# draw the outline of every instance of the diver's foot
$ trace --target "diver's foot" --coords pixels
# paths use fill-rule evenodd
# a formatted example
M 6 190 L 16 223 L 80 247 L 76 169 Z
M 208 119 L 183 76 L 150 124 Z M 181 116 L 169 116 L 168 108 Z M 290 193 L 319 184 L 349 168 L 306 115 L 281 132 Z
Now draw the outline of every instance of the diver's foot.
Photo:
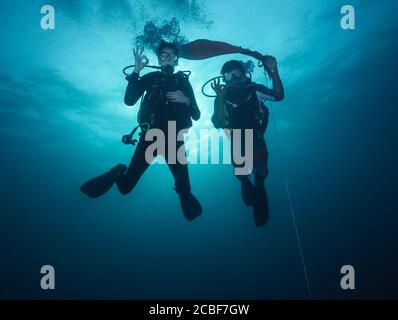
M 109 191 L 118 178 L 126 171 L 127 167 L 123 164 L 119 164 L 105 173 L 90 180 L 85 183 L 80 187 L 80 191 L 86 195 L 91 198 L 95 198 L 99 197 L 103 195 L 108 191 Z
M 255 225 L 258 227 L 263 226 L 267 224 L 269 219 L 269 214 L 268 199 L 266 191 L 264 185 L 260 186 L 256 185 L 255 190 L 255 197 L 253 206 L 253 210 L 255 222 Z
M 241 194 L 243 201 L 247 207 L 252 206 L 253 206 L 254 203 L 255 189 L 253 185 L 248 177 L 246 177 L 241 180 Z
M 186 193 L 181 193 L 179 194 L 180 202 L 183 213 L 187 220 L 191 221 L 193 220 L 202 214 L 203 210 L 200 203 L 196 198 L 191 192 L 184 192 Z

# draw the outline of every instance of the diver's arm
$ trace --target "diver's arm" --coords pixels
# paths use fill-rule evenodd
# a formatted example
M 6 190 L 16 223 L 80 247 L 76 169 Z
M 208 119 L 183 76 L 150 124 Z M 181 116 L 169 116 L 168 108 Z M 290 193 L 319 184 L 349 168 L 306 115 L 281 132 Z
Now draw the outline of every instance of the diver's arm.
M 224 128 L 225 124 L 225 98 L 227 91 L 227 86 L 221 84 L 220 82 L 220 78 L 215 78 L 217 79 L 214 79 L 211 85 L 212 88 L 216 94 L 216 96 L 214 102 L 214 111 L 213 115 L 211 119 L 215 128 L 219 129 L 220 128 Z
M 134 59 L 135 61 L 133 74 L 126 76 L 126 80 L 128 80 L 128 85 L 125 92 L 124 100 L 125 104 L 129 106 L 133 106 L 143 94 L 146 89 L 147 85 L 146 86 L 146 81 L 148 77 L 146 75 L 139 79 L 139 72 L 147 65 L 149 61 L 147 57 L 143 53 L 144 49 L 143 47 L 137 48 L 133 50 Z
M 270 71 L 270 72 L 272 79 L 274 95 L 276 101 L 280 101 L 284 99 L 284 88 L 278 72 L 278 69 L 276 68 L 272 71 Z
M 217 96 L 214 101 L 214 112 L 212 118 L 211 116 L 211 120 L 213 124 L 216 129 L 223 128 L 225 118 L 224 99 L 222 96 Z
M 201 113 L 198 107 L 194 93 L 193 89 L 190 83 L 188 81 L 187 91 L 188 89 L 188 97 L 190 101 L 190 102 L 188 105 L 190 112 L 191 118 L 196 121 L 200 119 Z
M 182 108 L 188 108 L 188 113 L 191 118 L 196 121 L 200 118 L 200 112 L 197 105 L 193 92 L 192 88 L 184 87 L 184 92 L 180 90 L 172 91 L 168 91 L 166 94 L 166 99 L 169 101 L 186 105 Z
M 128 84 L 125 93 L 124 100 L 125 104 L 129 106 L 133 106 L 143 94 L 145 90 L 145 79 L 143 78 L 139 79 L 139 75 L 137 72 L 133 72 L 132 74 L 126 77 L 126 80 L 128 80 Z
M 277 62 L 275 58 L 271 56 L 264 56 L 262 60 L 264 67 L 265 71 L 269 74 L 272 80 L 273 84 L 273 97 L 274 97 L 276 101 L 280 101 L 284 99 L 284 88 L 278 72 Z

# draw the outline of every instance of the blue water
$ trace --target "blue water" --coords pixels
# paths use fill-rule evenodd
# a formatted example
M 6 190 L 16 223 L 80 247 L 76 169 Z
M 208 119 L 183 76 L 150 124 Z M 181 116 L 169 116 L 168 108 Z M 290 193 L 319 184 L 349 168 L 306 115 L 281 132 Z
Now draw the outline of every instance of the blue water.
M 56 29 L 44 31 L 40 27 L 40 8 L 48 1 L 7 1 L 0 3 L 0 124 L 1 155 L 0 294 L 0 298 L 221 299 L 309 299 L 309 295 L 292 214 L 295 219 L 312 298 L 398 298 L 397 258 L 397 112 L 395 74 L 397 67 L 398 2 L 394 1 L 349 1 L 356 8 L 356 30 L 341 30 L 340 23 L 342 2 L 309 0 L 227 1 L 51 1 L 56 11 Z M 132 50 L 135 36 L 141 32 L 145 23 L 153 19 L 168 20 L 175 17 L 180 21 L 182 35 L 191 40 L 202 38 L 224 41 L 276 56 L 286 92 L 284 102 L 270 104 L 272 118 L 266 136 L 270 152 L 268 186 L 271 220 L 265 228 L 255 228 L 252 212 L 241 202 L 239 184 L 229 165 L 190 165 L 192 189 L 204 207 L 203 216 L 191 223 L 184 219 L 173 187 L 173 179 L 166 166 L 153 165 L 130 195 L 122 196 L 114 189 L 100 199 L 89 199 L 78 191 L 81 183 L 119 163 L 129 163 L 133 149 L 120 143 L 120 138 L 136 124 L 137 107 L 125 107 L 123 98 L 126 82 L 121 72 L 122 67 L 133 63 Z M 192 70 L 191 79 L 202 115 L 191 130 L 211 127 L 212 100 L 200 94 L 201 85 L 209 78 L 218 75 L 222 63 L 231 58 L 248 59 L 238 54 L 201 61 L 181 60 L 179 68 Z M 40 267 L 46 264 L 54 265 L 56 275 L 56 290 L 44 291 L 40 288 Z M 340 267 L 349 264 L 356 269 L 356 289 L 345 291 L 340 288 Z M 265 83 L 264 75 L 258 67 L 252 76 L 256 82 Z M 154 55 L 148 52 L 151 63 L 157 63 Z M 286 182 L 290 192 L 292 206 L 287 195 Z

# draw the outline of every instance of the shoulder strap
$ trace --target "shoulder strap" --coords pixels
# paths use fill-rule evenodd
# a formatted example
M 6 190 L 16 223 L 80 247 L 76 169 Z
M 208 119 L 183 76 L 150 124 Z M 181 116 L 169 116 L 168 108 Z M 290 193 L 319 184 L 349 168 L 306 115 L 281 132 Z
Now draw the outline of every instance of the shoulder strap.
M 178 78 L 184 79 L 185 80 L 189 80 L 189 75 L 192 73 L 189 71 L 179 71 L 174 75 Z

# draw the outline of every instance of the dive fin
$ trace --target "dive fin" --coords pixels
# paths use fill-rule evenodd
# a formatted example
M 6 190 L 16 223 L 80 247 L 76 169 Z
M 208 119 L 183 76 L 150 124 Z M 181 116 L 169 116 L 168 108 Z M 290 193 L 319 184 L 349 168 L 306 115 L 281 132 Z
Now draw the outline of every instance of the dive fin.
M 194 195 L 190 192 L 184 192 L 186 193 L 181 193 L 179 194 L 180 202 L 183 213 L 185 217 L 188 221 L 192 221 L 193 220 L 202 214 L 203 210 L 200 203 Z
M 253 206 L 254 202 L 255 194 L 255 188 L 248 177 L 244 177 L 246 178 L 241 179 L 241 194 L 243 201 L 247 207 Z
M 107 172 L 90 180 L 85 183 L 80 187 L 80 191 L 86 195 L 91 198 L 95 198 L 99 197 L 103 195 L 108 191 L 109 191 L 120 175 L 126 171 L 127 167 L 123 164 L 119 164 Z
M 254 217 L 255 221 L 255 225 L 258 227 L 263 226 L 267 224 L 269 219 L 269 214 L 268 197 L 265 188 L 264 184 L 264 180 L 260 179 L 256 179 L 255 188 L 255 194 L 253 208 Z

